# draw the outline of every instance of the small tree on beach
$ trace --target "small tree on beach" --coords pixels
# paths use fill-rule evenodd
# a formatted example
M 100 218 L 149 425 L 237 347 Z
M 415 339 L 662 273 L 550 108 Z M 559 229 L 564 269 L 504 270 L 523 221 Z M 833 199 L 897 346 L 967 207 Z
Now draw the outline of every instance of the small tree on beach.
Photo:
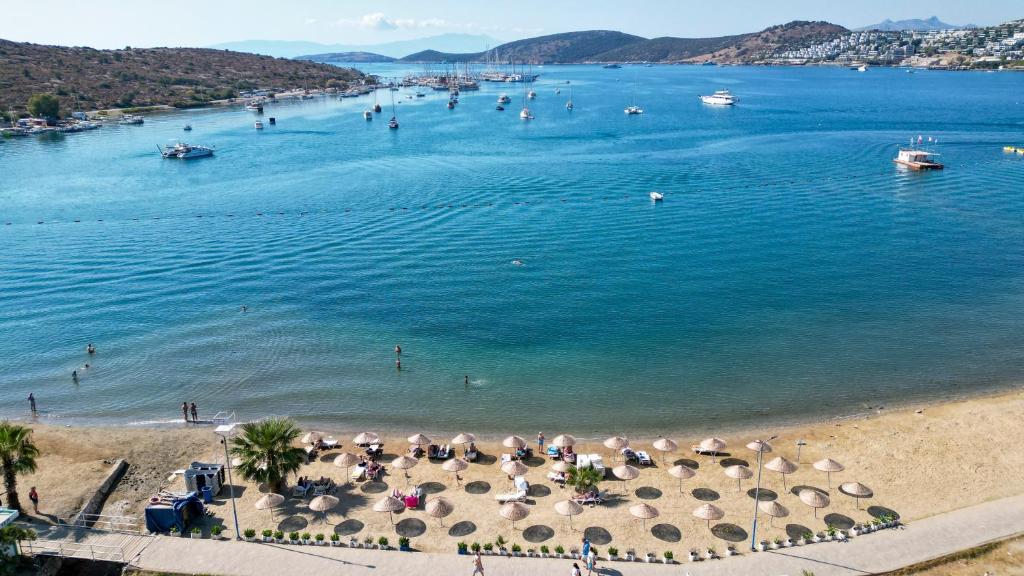
M 51 94 L 42 93 L 33 95 L 28 101 L 27 106 L 29 111 L 33 116 L 43 118 L 57 118 L 59 115 L 60 104 L 58 98 Z
M 292 421 L 284 418 L 274 418 L 241 425 L 242 434 L 231 439 L 231 454 L 242 460 L 235 469 L 244 479 L 253 482 L 266 484 L 272 492 L 280 492 L 288 474 L 297 472 L 307 456 L 302 448 L 292 446 L 302 432 Z
M 581 493 L 586 491 L 591 488 L 596 487 L 603 477 L 601 473 L 592 466 L 574 467 L 570 468 L 566 475 L 566 484 L 575 488 L 576 491 Z
M 5 421 L 0 423 L 0 469 L 2 473 L 9 508 L 22 511 L 21 505 L 17 491 L 17 475 L 35 472 L 37 468 L 36 460 L 40 452 L 31 439 L 32 429 Z

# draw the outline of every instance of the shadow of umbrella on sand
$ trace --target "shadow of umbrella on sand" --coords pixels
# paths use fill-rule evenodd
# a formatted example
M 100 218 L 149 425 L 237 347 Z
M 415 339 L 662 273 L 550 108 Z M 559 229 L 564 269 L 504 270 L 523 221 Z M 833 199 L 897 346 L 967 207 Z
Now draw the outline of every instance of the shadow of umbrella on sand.
M 268 493 L 256 501 L 255 508 L 259 510 L 265 510 L 269 509 L 271 514 L 272 521 L 274 517 L 273 512 L 273 508 L 283 503 L 285 499 L 282 495 L 274 493 Z

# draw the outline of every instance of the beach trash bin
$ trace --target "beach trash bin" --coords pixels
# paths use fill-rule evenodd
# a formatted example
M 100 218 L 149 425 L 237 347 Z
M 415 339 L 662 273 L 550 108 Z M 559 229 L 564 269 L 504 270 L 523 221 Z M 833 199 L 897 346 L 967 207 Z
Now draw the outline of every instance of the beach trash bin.
M 205 486 L 201 488 L 202 499 L 205 504 L 209 504 L 213 502 L 213 494 L 212 487 L 208 486 Z

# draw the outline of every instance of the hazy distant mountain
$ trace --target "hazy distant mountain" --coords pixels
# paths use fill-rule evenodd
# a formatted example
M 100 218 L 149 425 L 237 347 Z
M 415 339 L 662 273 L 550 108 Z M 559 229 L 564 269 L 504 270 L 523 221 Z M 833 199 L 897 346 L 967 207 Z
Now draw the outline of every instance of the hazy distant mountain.
M 976 28 L 973 24 L 963 25 L 956 25 L 943 22 L 939 20 L 935 15 L 927 19 L 911 19 L 895 21 L 887 19 L 880 23 L 855 29 L 857 31 L 873 30 L 886 31 L 900 31 L 904 30 L 921 31 Z
M 301 41 L 251 40 L 223 43 L 211 46 L 213 48 L 291 58 L 304 55 L 351 52 L 368 52 L 396 58 L 427 49 L 458 53 L 483 51 L 487 48 L 499 45 L 502 41 L 486 35 L 450 33 L 417 39 L 369 45 L 343 44 L 329 44 Z
M 329 53 L 296 56 L 293 60 L 300 60 L 327 63 L 386 63 L 395 61 L 396 59 L 391 57 L 369 52 L 363 52 L 351 52 Z
M 606 30 L 585 31 L 551 35 L 521 40 L 501 45 L 488 52 L 466 53 L 447 53 L 436 50 L 427 50 L 409 55 L 400 60 L 407 62 L 479 62 L 496 58 L 503 62 L 534 63 L 631 62 L 686 62 L 710 60 L 721 62 L 746 62 L 758 60 L 778 50 L 789 49 L 828 40 L 849 32 L 846 28 L 826 22 L 795 21 L 753 33 L 710 38 L 684 38 L 664 37 L 652 39 Z

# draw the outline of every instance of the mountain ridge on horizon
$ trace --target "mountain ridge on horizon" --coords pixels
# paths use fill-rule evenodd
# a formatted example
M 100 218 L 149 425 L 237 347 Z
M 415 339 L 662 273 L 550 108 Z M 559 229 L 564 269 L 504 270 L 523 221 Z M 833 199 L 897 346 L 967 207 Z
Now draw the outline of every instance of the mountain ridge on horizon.
M 207 47 L 215 49 L 222 49 L 259 54 L 277 57 L 292 58 L 314 54 L 353 52 L 372 53 L 394 58 L 399 58 L 409 54 L 429 49 L 456 52 L 477 52 L 503 43 L 503 41 L 484 34 L 448 33 L 414 39 L 372 44 L 346 44 L 342 43 L 330 44 L 300 40 L 276 40 L 254 39 L 218 43 Z
M 894 21 L 888 18 L 881 22 L 876 24 L 854 28 L 853 31 L 863 31 L 874 30 L 891 32 L 907 30 L 914 31 L 924 31 L 958 29 L 969 29 L 976 28 L 975 24 L 955 25 L 941 21 L 936 15 L 929 18 L 925 19 L 907 19 Z

